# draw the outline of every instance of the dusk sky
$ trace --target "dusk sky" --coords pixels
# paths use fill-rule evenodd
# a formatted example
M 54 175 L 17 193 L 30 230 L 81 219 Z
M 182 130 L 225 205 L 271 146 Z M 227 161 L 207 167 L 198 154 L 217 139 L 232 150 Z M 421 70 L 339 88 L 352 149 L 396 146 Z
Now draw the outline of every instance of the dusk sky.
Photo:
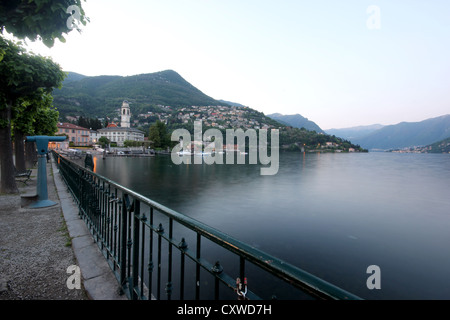
M 384 125 L 418 121 L 450 113 L 450 0 L 308 0 L 126 0 L 88 0 L 83 6 L 90 21 L 80 35 L 76 30 L 68 34 L 66 43 L 57 42 L 51 50 L 38 43 L 30 43 L 29 48 L 58 62 L 65 71 L 71 71 L 90 76 L 103 75 L 132 75 L 172 69 L 200 90 L 211 97 L 240 103 L 265 113 L 300 114 L 317 123 L 322 129 L 339 128 L 379 123 Z

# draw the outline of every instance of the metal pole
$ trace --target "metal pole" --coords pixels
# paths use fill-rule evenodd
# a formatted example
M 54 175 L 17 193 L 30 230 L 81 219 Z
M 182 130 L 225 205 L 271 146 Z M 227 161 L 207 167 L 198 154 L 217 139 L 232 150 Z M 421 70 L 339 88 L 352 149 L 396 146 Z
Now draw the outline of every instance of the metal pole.
M 38 200 L 34 203 L 30 205 L 30 208 L 40 208 L 52 206 L 56 204 L 56 203 L 48 199 L 47 178 L 46 155 L 38 154 L 38 165 L 37 186 L 37 190 Z

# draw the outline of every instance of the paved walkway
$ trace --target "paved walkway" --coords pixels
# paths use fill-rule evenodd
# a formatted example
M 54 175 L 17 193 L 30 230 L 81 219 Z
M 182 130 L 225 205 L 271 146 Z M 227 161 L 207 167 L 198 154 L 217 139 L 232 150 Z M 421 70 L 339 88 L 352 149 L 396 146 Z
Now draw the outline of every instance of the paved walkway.
M 28 185 L 18 182 L 20 195 L 0 195 L 0 300 L 126 300 L 126 295 L 119 295 L 119 285 L 110 268 L 94 241 L 85 224 L 78 216 L 78 209 L 73 200 L 59 174 L 56 165 L 52 159 L 47 165 L 48 199 L 57 203 L 53 206 L 35 209 L 29 208 L 29 204 L 35 202 L 32 196 L 36 196 L 37 169 L 33 169 Z M 69 277 L 74 276 L 73 271 L 67 273 L 69 266 L 79 266 L 81 273 L 81 289 L 69 289 L 67 284 Z

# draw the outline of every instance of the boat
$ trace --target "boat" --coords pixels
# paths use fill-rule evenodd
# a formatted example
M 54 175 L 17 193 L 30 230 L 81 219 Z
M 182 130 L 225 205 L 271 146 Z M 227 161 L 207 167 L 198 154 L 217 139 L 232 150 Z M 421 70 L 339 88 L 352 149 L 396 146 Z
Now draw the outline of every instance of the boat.
M 192 153 L 188 151 L 183 151 L 185 150 L 177 152 L 177 154 L 181 156 L 186 155 L 192 155 Z
M 194 153 L 194 155 L 199 156 L 210 155 L 213 153 L 209 152 L 197 152 L 199 153 Z

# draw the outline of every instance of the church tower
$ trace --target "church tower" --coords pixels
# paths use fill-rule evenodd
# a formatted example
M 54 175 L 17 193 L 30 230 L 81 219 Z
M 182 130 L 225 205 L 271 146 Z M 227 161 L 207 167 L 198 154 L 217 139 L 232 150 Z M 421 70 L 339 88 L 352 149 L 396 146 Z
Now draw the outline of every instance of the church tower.
M 130 109 L 129 105 L 127 101 L 123 101 L 123 103 L 121 109 L 121 127 L 131 128 L 130 127 L 130 120 L 131 116 Z

